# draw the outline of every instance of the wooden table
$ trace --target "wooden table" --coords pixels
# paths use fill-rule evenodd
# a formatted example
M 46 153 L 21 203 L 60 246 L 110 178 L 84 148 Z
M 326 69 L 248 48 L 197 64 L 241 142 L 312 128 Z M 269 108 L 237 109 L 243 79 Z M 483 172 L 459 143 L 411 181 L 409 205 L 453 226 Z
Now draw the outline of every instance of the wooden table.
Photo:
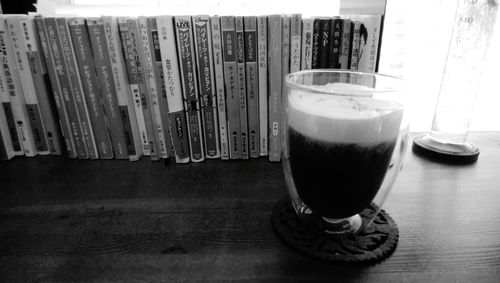
M 0 282 L 19 281 L 166 281 L 211 279 L 219 281 L 243 279 L 277 281 L 347 280 L 366 281 L 418 281 L 431 282 L 452 281 L 475 282 L 481 281 L 500 282 L 500 133 L 475 133 L 470 136 L 482 151 L 477 163 L 466 166 L 444 165 L 428 161 L 408 152 L 405 166 L 384 207 L 399 225 L 400 241 L 394 254 L 382 263 L 371 266 L 347 266 L 310 259 L 292 250 L 277 238 L 270 223 L 270 213 L 275 202 L 287 194 L 280 165 L 261 159 L 245 161 L 207 161 L 201 164 L 176 165 L 150 161 L 145 157 L 140 162 L 70 160 L 60 157 L 20 158 L 0 164 Z

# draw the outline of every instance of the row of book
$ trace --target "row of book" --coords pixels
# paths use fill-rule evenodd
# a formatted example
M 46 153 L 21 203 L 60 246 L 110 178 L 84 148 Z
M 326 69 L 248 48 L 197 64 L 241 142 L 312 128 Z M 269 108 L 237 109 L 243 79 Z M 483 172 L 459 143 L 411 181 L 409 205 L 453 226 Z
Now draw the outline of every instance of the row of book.
M 0 19 L 0 159 L 7 160 L 15 156 L 56 155 L 66 154 L 69 158 L 90 159 L 120 159 L 137 160 L 143 156 L 149 156 L 153 160 L 174 157 L 177 163 L 198 162 L 211 158 L 244 159 L 268 156 L 270 161 L 281 161 L 280 123 L 284 78 L 288 73 L 317 68 L 337 68 L 375 72 L 377 63 L 382 21 L 382 16 L 349 16 L 326 18 L 302 18 L 300 14 L 261 16 L 184 16 L 71 18 L 18 15 L 2 15 Z

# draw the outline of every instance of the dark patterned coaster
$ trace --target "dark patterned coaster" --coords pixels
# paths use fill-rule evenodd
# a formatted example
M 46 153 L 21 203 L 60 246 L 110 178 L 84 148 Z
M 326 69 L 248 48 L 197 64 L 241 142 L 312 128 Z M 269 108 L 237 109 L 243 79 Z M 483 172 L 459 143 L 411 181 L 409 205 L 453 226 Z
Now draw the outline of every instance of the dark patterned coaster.
M 378 262 L 383 260 L 393 253 L 397 245 L 399 233 L 397 226 L 393 219 L 383 210 L 380 211 L 371 225 L 367 228 L 362 230 L 356 234 L 342 235 L 332 235 L 324 232 L 324 221 L 320 220 L 316 217 L 302 220 L 298 217 L 293 208 L 289 198 L 285 198 L 276 203 L 273 209 L 272 216 L 272 224 L 278 236 L 293 248 L 309 256 L 320 259 L 339 262 L 362 263 Z M 363 222 L 376 212 L 378 208 L 374 203 L 368 208 L 359 214 L 363 218 Z

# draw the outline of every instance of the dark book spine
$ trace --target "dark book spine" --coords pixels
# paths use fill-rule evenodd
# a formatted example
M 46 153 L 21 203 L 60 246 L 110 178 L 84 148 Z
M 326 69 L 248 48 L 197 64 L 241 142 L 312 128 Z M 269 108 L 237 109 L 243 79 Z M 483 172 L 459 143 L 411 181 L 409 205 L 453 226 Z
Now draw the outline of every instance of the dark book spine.
M 104 109 L 108 122 L 109 130 L 115 156 L 118 159 L 129 159 L 129 157 L 122 118 L 120 112 L 111 66 L 105 35 L 104 26 L 101 19 L 87 19 L 87 25 L 92 49 L 94 57 L 94 63 L 97 71 L 97 75 L 103 101 Z
M 352 32 L 351 32 L 353 28 L 351 27 L 353 26 L 351 20 L 347 19 L 343 19 L 343 26 L 341 38 L 340 59 L 339 58 L 340 69 L 349 69 L 350 67 L 350 56 L 351 50 Z
M 281 128 L 280 123 L 281 125 L 282 89 L 282 72 L 281 67 L 282 49 L 282 19 L 280 15 L 271 15 L 268 19 L 268 34 L 269 38 L 268 45 L 269 88 L 269 127 L 270 131 L 269 146 L 269 160 L 273 162 L 279 162 L 281 159 L 281 138 L 280 134 Z
M 332 40 L 331 35 L 332 19 L 321 19 L 320 40 L 320 45 L 319 50 L 320 57 L 319 68 L 333 68 L 332 64 L 338 63 L 338 54 L 336 59 L 334 59 L 331 53 Z
M 217 124 L 217 103 L 215 89 L 215 85 L 213 69 L 212 48 L 212 43 L 210 27 L 210 21 L 208 16 L 196 16 L 192 18 L 193 24 L 197 64 L 197 72 L 199 84 L 200 100 L 203 122 L 205 149 L 207 158 L 220 158 L 219 136 Z
M 241 159 L 241 137 L 240 122 L 239 99 L 238 76 L 237 69 L 236 54 L 237 50 L 235 24 L 235 20 L 233 16 L 225 16 L 221 18 L 222 43 L 225 87 L 226 93 L 226 99 L 227 119 L 229 139 L 229 147 L 230 159 Z
M 255 158 L 260 156 L 260 147 L 259 143 L 260 139 L 259 118 L 259 73 L 257 59 L 257 18 L 253 16 L 243 18 L 245 31 L 244 32 L 246 76 L 247 86 L 248 112 L 249 142 L 249 151 L 250 157 Z
M 45 78 L 50 84 L 50 88 L 52 96 L 59 119 L 59 124 L 64 142 L 66 152 L 69 158 L 77 158 L 71 126 L 62 95 L 60 86 L 54 63 L 54 59 L 50 45 L 46 26 L 44 20 L 40 15 L 35 17 L 36 26 L 39 37 L 39 41 L 42 51 L 45 64 L 41 64 L 46 68 L 47 74 Z
M 245 55 L 244 36 L 243 17 L 237 16 L 235 19 L 236 41 L 237 45 L 237 65 L 238 81 L 239 97 L 240 119 L 241 143 L 241 159 L 249 159 L 248 142 L 248 124 L 247 101 L 246 79 L 245 64 Z
M 69 19 L 69 26 L 74 48 L 83 89 L 84 97 L 87 103 L 90 118 L 100 159 L 112 159 L 114 156 L 111 141 L 109 134 L 103 107 L 102 103 L 103 99 L 98 85 L 98 81 L 91 47 L 90 40 L 84 18 Z
M 2 102 L 2 106 L 4 110 L 5 114 L 6 123 L 10 134 L 13 147 L 14 151 L 17 152 L 22 153 L 22 147 L 21 142 L 17 134 L 16 128 L 16 124 L 12 108 L 10 102 Z M 19 155 L 21 154 L 17 154 L 15 155 Z
M 175 17 L 176 32 L 179 56 L 181 75 L 181 79 L 188 125 L 188 130 L 190 141 L 191 160 L 194 162 L 199 162 L 205 159 L 201 120 L 200 105 L 198 97 L 198 90 L 197 81 L 195 73 L 196 68 L 194 55 L 193 36 L 190 16 L 185 16 L 183 17 Z
M 321 23 L 321 19 L 314 19 L 313 23 L 312 44 L 312 57 L 311 68 L 314 69 L 320 68 L 320 47 Z
M 329 67 L 331 68 L 340 69 L 341 67 L 340 56 L 342 44 L 342 36 L 343 24 L 343 20 L 339 18 L 335 18 L 333 21 L 333 26 L 331 26 L 330 35 L 331 41 L 331 45 L 329 51 L 330 56 L 330 60 Z

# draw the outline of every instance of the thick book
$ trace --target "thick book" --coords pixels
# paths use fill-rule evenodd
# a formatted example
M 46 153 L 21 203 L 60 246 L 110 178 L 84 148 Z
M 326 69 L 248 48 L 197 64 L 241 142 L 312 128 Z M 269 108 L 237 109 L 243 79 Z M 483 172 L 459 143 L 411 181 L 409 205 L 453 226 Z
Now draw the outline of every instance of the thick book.
M 224 76 L 224 80 L 226 95 L 226 107 L 229 141 L 229 149 L 230 159 L 241 159 L 241 136 L 240 119 L 239 96 L 238 76 L 237 65 L 237 50 L 235 24 L 235 18 L 232 16 L 224 16 L 220 18 L 221 23 L 222 41 Z
M 294 14 L 291 16 L 290 29 L 290 73 L 298 72 L 301 68 L 301 55 L 302 33 L 302 19 L 301 14 Z
M 220 158 L 219 133 L 217 117 L 217 102 L 213 67 L 212 46 L 211 30 L 210 25 L 210 17 L 201 15 L 203 16 L 193 16 L 192 19 L 196 57 L 197 69 L 197 73 L 199 84 L 199 95 L 201 110 L 203 125 L 203 137 L 205 148 L 206 157 L 211 159 L 216 158 Z
M 159 34 L 157 23 L 155 17 L 149 17 L 148 19 L 149 29 L 151 34 L 152 54 L 154 63 L 156 67 L 156 75 L 158 87 L 158 101 L 163 129 L 165 136 L 165 142 L 166 146 L 167 156 L 170 157 L 174 156 L 173 144 L 170 127 L 168 101 L 165 80 L 165 75 L 162 62 L 161 53 Z
M 123 50 L 129 86 L 131 93 L 132 104 L 134 111 L 130 111 L 130 113 L 135 112 L 135 118 L 137 123 L 142 155 L 149 156 L 151 155 L 151 151 L 143 108 L 142 104 L 141 93 L 139 89 L 139 77 L 138 66 L 136 65 L 137 53 L 136 49 L 139 44 L 135 41 L 135 37 L 129 32 L 129 27 L 128 18 L 124 17 L 119 17 L 118 22 L 119 29 Z M 140 67 L 140 60 L 139 65 Z
M 282 61 L 281 63 L 282 55 L 282 19 L 281 15 L 271 15 L 268 19 L 268 34 L 269 38 L 268 43 L 268 66 L 269 102 L 269 128 L 270 132 L 269 139 L 269 160 L 273 162 L 279 162 L 281 159 L 281 137 L 280 133 L 281 129 L 280 122 L 281 124 L 282 90 Z
M 268 105 L 268 64 L 267 60 L 268 56 L 267 51 L 267 16 L 259 16 L 257 20 L 258 55 L 258 83 L 259 87 L 258 91 L 259 95 L 259 135 L 260 139 L 259 143 L 260 151 L 260 156 L 267 156 L 268 154 Z
M 350 58 L 349 62 L 350 64 L 349 68 L 352 70 L 358 70 L 359 57 L 360 37 L 360 32 L 362 23 L 359 21 L 353 21 L 353 29 L 352 34 L 351 51 Z
M 302 20 L 302 35 L 301 40 L 302 38 L 301 53 L 301 70 L 308 70 L 312 69 L 312 55 L 313 33 L 313 18 L 307 18 Z
M 235 19 L 236 43 L 237 69 L 239 98 L 240 120 L 241 148 L 241 159 L 249 159 L 248 134 L 248 120 L 246 79 L 245 62 L 244 30 L 243 23 L 243 16 L 236 16 Z
M 29 120 L 29 117 L 24 96 L 22 89 L 18 70 L 13 48 L 12 47 L 13 43 L 11 42 L 5 18 L 0 18 L 0 58 L 3 63 L 3 70 L 7 83 L 7 87 L 9 91 L 9 98 L 14 116 L 16 127 L 16 132 L 21 144 L 25 155 L 31 157 L 36 155 L 37 153 L 35 141 Z
M 380 38 L 382 30 L 382 15 L 356 15 L 354 16 L 345 16 L 352 20 L 361 22 L 360 30 L 358 62 L 358 70 L 362 71 L 371 72 L 376 72 L 378 68 L 377 64 L 378 62 L 381 39 Z
M 70 37 L 69 29 L 66 18 L 56 18 L 59 38 L 66 72 L 66 76 L 69 82 L 69 87 L 70 95 L 73 96 L 78 119 L 80 126 L 82 135 L 83 153 L 79 155 L 80 158 L 87 159 L 87 158 L 94 159 L 98 159 L 98 153 L 91 125 L 86 103 L 83 97 L 83 89 L 81 83 L 80 76 L 76 64 L 76 59 L 74 53 L 74 49 Z
M 12 158 L 16 155 L 23 155 L 21 144 L 17 135 L 15 121 L 10 103 L 9 96 L 9 92 L 6 79 L 4 73 L 3 68 L 3 64 L 0 64 L 0 133 L 0 160 L 8 160 Z
M 159 32 L 159 42 L 160 46 L 163 70 L 167 96 L 169 125 L 174 150 L 175 158 L 177 163 L 187 163 L 190 161 L 189 140 L 187 127 L 186 116 L 184 111 L 183 96 L 182 92 L 176 44 L 174 24 L 172 16 L 158 16 L 156 19 Z
M 141 54 L 142 63 L 144 74 L 144 80 L 146 89 L 147 97 L 149 100 L 149 110 L 151 114 L 153 127 L 156 135 L 156 149 L 161 158 L 168 158 L 169 156 L 167 151 L 166 136 L 166 132 L 163 125 L 162 116 L 159 103 L 160 87 L 158 81 L 156 62 L 153 59 L 153 45 L 149 26 L 148 17 L 140 16 L 137 21 L 140 34 L 140 42 L 142 46 L 140 54 Z
M 202 162 L 205 158 L 204 146 L 201 121 L 200 102 L 198 96 L 198 84 L 195 72 L 197 67 L 195 61 L 193 33 L 190 16 L 179 16 L 174 18 L 175 22 L 177 45 L 181 78 L 181 82 L 184 100 L 184 106 L 186 113 L 190 146 L 191 161 L 196 162 Z
M 26 24 L 28 17 L 27 15 L 8 15 L 6 18 L 6 23 L 8 28 L 17 69 L 19 73 L 20 84 L 24 97 L 28 115 L 28 120 L 30 124 L 36 148 L 38 154 L 42 155 L 46 155 L 50 154 L 47 136 L 45 131 L 37 95 L 36 94 L 36 89 L 29 62 L 28 51 L 29 42 L 26 42 L 26 37 L 28 37 Z
M 220 158 L 225 160 L 229 159 L 229 141 L 226 114 L 226 103 L 224 83 L 224 75 L 222 49 L 222 40 L 220 20 L 220 16 L 213 16 L 210 20 L 212 36 L 213 54 L 213 62 L 217 102 L 218 120 L 220 148 Z
M 58 119 L 57 111 L 50 83 L 45 60 L 41 50 L 40 41 L 35 22 L 35 18 L 30 15 L 23 24 L 23 28 L 25 33 L 24 40 L 27 51 L 27 56 L 33 80 L 35 86 L 38 103 L 49 148 L 50 154 L 55 155 L 59 155 L 63 154 L 65 150 L 65 146 L 62 138 L 60 126 Z
M 320 68 L 320 52 L 321 24 L 321 19 L 316 17 L 313 21 L 313 27 L 312 42 L 311 69 L 315 69 Z
M 244 17 L 244 40 L 246 84 L 247 95 L 248 127 L 248 144 L 250 157 L 255 158 L 260 157 L 260 151 L 259 106 L 259 72 L 257 60 L 258 53 L 257 52 L 258 47 L 257 44 L 258 39 L 257 36 L 257 18 L 254 16 Z
M 66 155 L 70 158 L 77 158 L 78 154 L 75 143 L 73 133 L 73 125 L 72 120 L 68 113 L 66 103 L 66 99 L 64 96 L 59 77 L 59 73 L 63 72 L 61 68 L 55 69 L 60 64 L 60 50 L 58 46 L 56 35 L 57 32 L 55 28 L 47 28 L 44 18 L 38 15 L 35 18 L 37 30 L 39 37 L 39 42 L 41 47 L 46 68 L 50 83 L 52 93 L 52 97 L 55 103 L 59 120 L 60 127 L 65 146 Z M 56 51 L 54 56 L 53 50 Z
M 341 48 L 342 44 L 343 20 L 340 18 L 335 18 L 331 23 L 330 29 L 328 33 L 329 33 L 329 38 L 330 42 L 329 51 L 326 51 L 330 59 L 328 68 L 341 69 L 340 58 Z M 322 34 L 326 36 L 326 31 Z M 323 27 L 326 29 L 326 26 Z
M 122 45 L 118 29 L 118 23 L 115 17 L 106 16 L 102 18 L 107 46 L 112 70 L 119 109 L 124 130 L 126 144 L 130 161 L 138 161 L 142 155 L 142 149 L 140 137 L 132 95 L 128 80 L 122 47 Z
M 124 126 L 119 108 L 118 101 L 109 54 L 109 50 L 106 38 L 103 22 L 101 18 L 88 18 L 86 20 L 92 49 L 94 57 L 94 61 L 97 72 L 99 85 L 103 100 L 104 110 L 107 118 L 110 135 L 114 153 L 116 159 L 129 159 L 129 157 L 125 135 Z
M 336 68 L 334 67 L 338 62 L 338 54 L 336 58 L 333 58 L 334 54 L 331 53 L 332 40 L 331 33 L 331 28 L 333 25 L 333 19 L 329 18 L 322 18 L 321 21 L 320 33 L 319 60 L 319 68 Z
M 108 130 L 107 119 L 104 112 L 103 103 L 103 98 L 98 84 L 98 80 L 87 27 L 83 18 L 73 18 L 68 21 L 74 48 L 83 89 L 83 95 L 87 103 L 89 115 L 100 159 L 111 159 L 114 157 L 112 144 Z

